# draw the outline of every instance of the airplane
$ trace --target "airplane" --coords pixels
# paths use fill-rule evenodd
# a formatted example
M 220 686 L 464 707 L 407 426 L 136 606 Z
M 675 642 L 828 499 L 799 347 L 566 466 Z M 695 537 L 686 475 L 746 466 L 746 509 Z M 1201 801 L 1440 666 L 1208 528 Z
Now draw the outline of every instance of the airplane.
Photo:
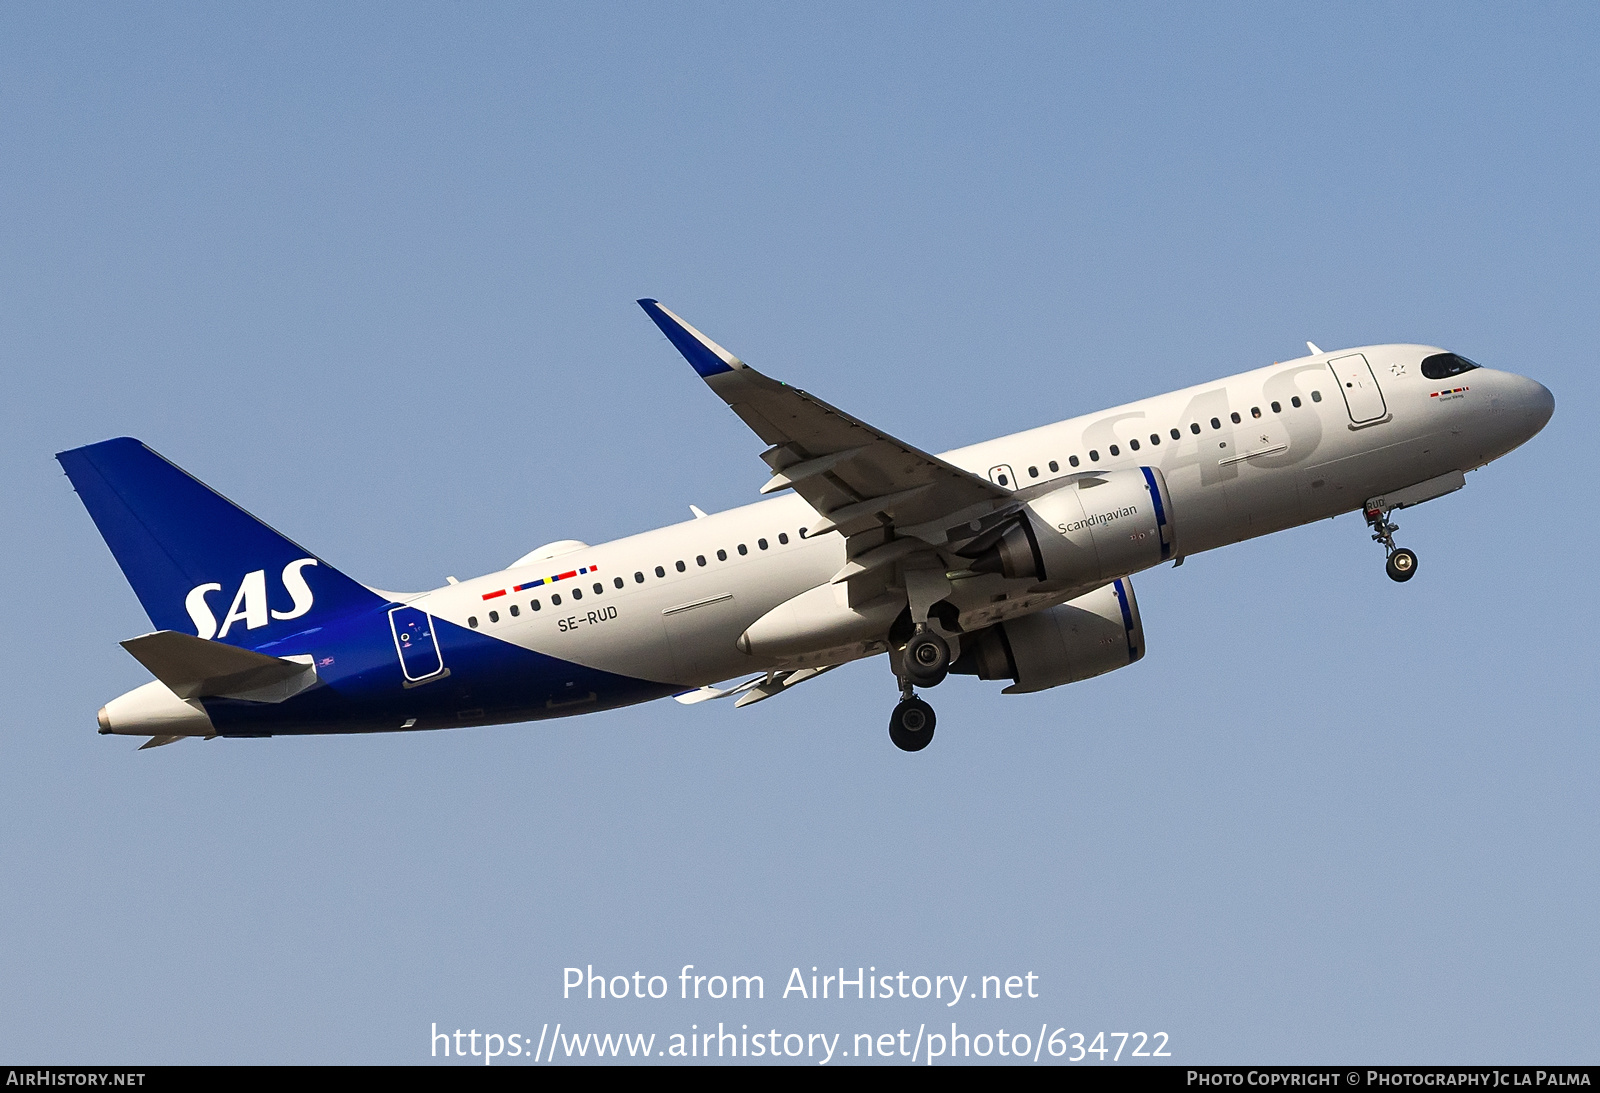
M 691 520 L 594 546 L 570 539 L 545 544 L 500 571 L 415 594 L 384 591 L 357 582 L 130 437 L 59 452 L 57 458 L 157 630 L 120 643 L 156 677 L 99 710 L 100 733 L 150 737 L 140 750 L 182 739 L 413 730 L 532 721 L 616 708 L 670 696 L 688 704 L 731 697 L 739 708 L 763 701 L 853 660 L 884 655 L 901 696 L 890 717 L 890 741 L 909 753 L 927 747 L 937 725 L 933 708 L 917 694 L 958 673 L 1007 683 L 1003 695 L 1034 693 L 1124 668 L 1142 658 L 1146 641 L 1130 576 L 1205 551 L 1351 511 L 1361 512 L 1395 582 L 1416 576 L 1417 554 L 1395 543 L 1392 513 L 1460 490 L 1466 476 L 1538 434 L 1555 411 L 1552 392 L 1533 379 L 1481 366 L 1447 349 L 1411 344 L 1372 345 L 1303 357 L 934 456 L 751 367 L 653 299 L 638 303 L 700 377 L 759 437 L 769 475 L 755 503 Z

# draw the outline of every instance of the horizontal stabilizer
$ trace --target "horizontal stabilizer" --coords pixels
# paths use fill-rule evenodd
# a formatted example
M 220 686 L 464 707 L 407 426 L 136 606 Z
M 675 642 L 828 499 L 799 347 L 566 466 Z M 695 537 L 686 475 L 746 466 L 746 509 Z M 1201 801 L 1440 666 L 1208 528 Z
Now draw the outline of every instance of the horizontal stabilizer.
M 181 699 L 224 697 L 271 703 L 281 702 L 317 683 L 317 675 L 309 657 L 281 658 L 174 631 L 160 631 L 120 642 L 122 646 Z

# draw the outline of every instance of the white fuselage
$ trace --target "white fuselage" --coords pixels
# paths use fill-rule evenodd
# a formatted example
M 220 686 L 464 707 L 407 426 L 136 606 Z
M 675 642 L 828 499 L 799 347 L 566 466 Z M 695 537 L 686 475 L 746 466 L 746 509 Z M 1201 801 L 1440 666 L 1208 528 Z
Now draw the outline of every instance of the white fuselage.
M 1026 488 L 1090 470 L 1159 467 L 1170 491 L 1181 556 L 1188 555 L 1360 508 L 1371 497 L 1488 463 L 1534 435 L 1549 416 L 1549 392 L 1524 376 L 1482 368 L 1445 380 L 1427 380 L 1418 369 L 1423 357 L 1442 351 L 1418 345 L 1382 345 L 1305 357 L 944 453 L 941 458 L 1008 488 Z M 839 534 L 801 535 L 819 515 L 798 496 L 785 496 L 552 557 L 403 599 L 439 618 L 556 658 L 636 678 L 693 687 L 774 666 L 774 662 L 745 655 L 734 644 L 749 625 L 781 603 L 830 580 L 847 560 Z M 981 626 L 1055 602 L 1051 595 L 994 575 L 978 578 L 962 610 L 963 627 Z M 1371 368 L 1366 380 L 1335 372 L 1355 353 Z M 515 586 L 582 568 L 592 572 L 520 591 Z

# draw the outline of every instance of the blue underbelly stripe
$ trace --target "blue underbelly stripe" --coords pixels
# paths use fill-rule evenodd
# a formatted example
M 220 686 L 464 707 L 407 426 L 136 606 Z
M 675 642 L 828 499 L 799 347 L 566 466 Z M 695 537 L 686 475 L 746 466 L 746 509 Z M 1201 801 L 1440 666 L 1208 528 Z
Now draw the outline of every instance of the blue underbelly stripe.
M 313 655 L 322 683 L 280 704 L 205 698 L 204 705 L 221 735 L 275 735 L 388 731 L 540 720 L 624 706 L 665 697 L 682 686 L 632 677 L 571 662 L 433 617 L 432 628 L 438 639 L 443 671 L 432 679 L 407 684 L 385 611 L 348 617 L 320 630 L 292 650 Z

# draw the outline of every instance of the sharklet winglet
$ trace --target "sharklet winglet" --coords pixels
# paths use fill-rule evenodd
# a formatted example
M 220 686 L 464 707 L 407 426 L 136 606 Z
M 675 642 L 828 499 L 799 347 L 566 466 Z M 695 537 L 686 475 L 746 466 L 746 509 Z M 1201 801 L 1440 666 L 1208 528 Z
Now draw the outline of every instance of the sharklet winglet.
M 646 298 L 636 301 L 662 331 L 677 350 L 704 379 L 746 367 L 742 361 L 653 299 Z

